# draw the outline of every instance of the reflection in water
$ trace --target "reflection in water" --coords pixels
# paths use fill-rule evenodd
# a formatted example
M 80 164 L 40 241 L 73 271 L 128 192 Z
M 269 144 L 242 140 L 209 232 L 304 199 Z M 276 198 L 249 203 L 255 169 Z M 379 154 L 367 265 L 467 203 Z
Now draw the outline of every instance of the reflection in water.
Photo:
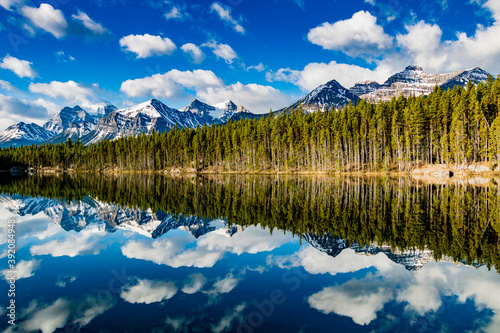
M 493 181 L 480 187 L 465 185 L 424 185 L 401 179 L 250 176 L 223 176 L 169 177 L 149 175 L 69 175 L 57 177 L 41 176 L 0 181 L 2 215 L 18 219 L 18 283 L 23 292 L 18 301 L 19 324 L 15 327 L 0 326 L 9 332 L 56 331 L 160 331 L 257 332 L 296 331 L 311 332 L 330 331 L 331 327 L 353 331 L 498 331 L 500 327 L 500 274 L 487 268 L 498 267 L 499 197 L 497 182 Z M 2 257 L 6 256 L 6 238 L 1 238 Z

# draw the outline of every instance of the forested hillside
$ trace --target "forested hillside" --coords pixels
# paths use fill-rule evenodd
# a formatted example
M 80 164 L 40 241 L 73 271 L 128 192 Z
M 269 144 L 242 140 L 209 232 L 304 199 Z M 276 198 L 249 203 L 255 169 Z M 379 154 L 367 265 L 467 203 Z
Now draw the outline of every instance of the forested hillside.
M 428 96 L 393 99 L 388 103 L 372 104 L 362 101 L 355 105 L 350 104 L 339 111 L 319 112 L 306 114 L 299 108 L 290 115 L 268 116 L 250 120 L 244 119 L 219 126 L 205 126 L 194 129 L 176 128 L 167 132 L 124 138 L 113 141 L 105 141 L 85 147 L 80 141 L 61 144 L 0 149 L 0 157 L 4 164 L 20 164 L 33 167 L 54 167 L 83 169 L 158 170 L 177 168 L 195 168 L 199 170 L 232 171 L 362 171 L 391 170 L 406 171 L 418 165 L 433 163 L 465 165 L 476 162 L 487 162 L 494 169 L 500 160 L 500 78 L 493 80 L 490 76 L 487 82 L 476 85 L 470 82 L 465 89 L 458 87 L 445 91 L 438 87 Z

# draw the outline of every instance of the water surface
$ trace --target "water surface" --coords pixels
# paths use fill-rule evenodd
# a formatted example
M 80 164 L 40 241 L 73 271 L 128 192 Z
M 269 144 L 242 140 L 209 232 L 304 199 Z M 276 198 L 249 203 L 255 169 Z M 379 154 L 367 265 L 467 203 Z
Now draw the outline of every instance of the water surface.
M 357 332 L 499 332 L 500 325 L 500 277 L 496 267 L 500 267 L 500 202 L 498 185 L 494 180 L 477 186 L 466 183 L 451 185 L 426 185 L 406 179 L 305 176 L 206 176 L 176 177 L 145 175 L 66 175 L 0 179 L 1 261 L 7 262 L 7 220 L 16 219 L 17 255 L 17 324 L 14 328 L 2 319 L 0 329 L 10 332 L 250 332 L 326 332 L 347 330 Z M 1 312 L 5 317 L 8 284 L 2 279 Z

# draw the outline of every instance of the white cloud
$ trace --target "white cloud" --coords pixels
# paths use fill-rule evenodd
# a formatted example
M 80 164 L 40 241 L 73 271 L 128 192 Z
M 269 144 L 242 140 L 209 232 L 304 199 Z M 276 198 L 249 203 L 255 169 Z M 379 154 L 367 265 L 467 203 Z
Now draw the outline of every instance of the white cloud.
M 34 101 L 30 101 L 0 94 L 0 117 L 5 125 L 9 122 L 14 123 L 19 121 L 30 122 L 34 122 L 42 120 L 46 120 L 51 113 L 59 108 L 55 104 L 41 99 Z
M 174 282 L 170 282 L 142 279 L 138 279 L 137 284 L 124 286 L 120 294 L 121 298 L 130 303 L 138 303 L 149 304 L 159 302 L 170 299 L 177 293 L 178 289 Z
M 484 332 L 496 332 L 500 327 L 500 300 L 497 296 L 500 292 L 500 275 L 494 271 L 489 271 L 487 267 L 476 268 L 465 266 L 459 266 L 455 263 L 429 262 L 419 271 L 407 271 L 402 264 L 397 264 L 382 253 L 372 256 L 356 254 L 354 250 L 346 249 L 334 258 L 307 245 L 294 254 L 287 256 L 273 258 L 268 264 L 274 264 L 284 268 L 303 267 L 309 274 L 325 274 L 336 275 L 340 273 L 354 273 L 349 281 L 333 286 L 326 287 L 310 296 L 307 300 L 311 307 L 326 314 L 333 313 L 349 317 L 358 325 L 367 325 L 378 318 L 378 312 L 382 310 L 387 303 L 392 302 L 402 303 L 405 307 L 404 315 L 410 320 L 416 315 L 428 317 L 429 312 L 438 313 L 443 306 L 443 296 L 451 297 L 459 303 L 472 302 L 478 311 L 487 309 L 493 313 L 491 320 L 483 322 L 486 327 L 479 327 Z M 369 273 L 360 279 L 356 279 L 356 273 L 368 268 L 374 269 L 373 273 Z
M 34 77 L 38 75 L 36 71 L 31 67 L 32 63 L 28 61 L 18 59 L 9 55 L 8 55 L 3 58 L 1 64 L 0 62 L 0 67 L 11 71 L 21 78 L 26 77 L 33 79 Z
M 241 25 L 238 20 L 234 19 L 231 15 L 230 9 L 222 7 L 220 4 L 215 2 L 216 3 L 212 3 L 211 7 L 211 12 L 215 12 L 223 21 L 231 25 L 234 30 L 239 33 L 244 34 L 245 30 Z
M 174 19 L 182 19 L 183 17 L 183 16 L 179 9 L 175 6 L 171 8 L 171 10 L 164 15 L 167 20 Z
M 7 10 L 13 10 L 13 8 L 18 6 L 25 2 L 23 1 L 25 0 L 0 0 L 0 6 L 6 9 Z
M 350 19 L 335 22 L 333 24 L 326 22 L 319 26 L 310 30 L 308 34 L 308 40 L 313 43 L 321 46 L 326 49 L 342 51 L 351 56 L 371 55 L 378 54 L 392 46 L 392 38 L 384 32 L 383 28 L 376 23 L 376 17 L 365 11 L 359 11 L 353 15 Z
M 446 53 L 442 53 L 439 49 L 441 42 L 442 30 L 435 24 L 428 24 L 423 21 L 421 21 L 416 24 L 411 26 L 406 25 L 407 34 L 398 34 L 396 37 L 398 45 L 407 50 L 413 59 L 413 63 L 417 64 L 431 71 L 439 71 L 443 66 L 446 63 L 447 57 Z
M 64 15 L 61 10 L 55 9 L 51 5 L 46 3 L 42 3 L 39 8 L 32 7 L 26 6 L 21 8 L 20 13 L 24 16 L 30 20 L 33 25 L 52 34 L 58 39 L 63 37 L 66 35 L 66 31 L 68 24 Z
M 91 101 L 97 99 L 94 90 L 99 87 L 96 85 L 89 86 L 69 80 L 71 81 L 65 82 L 53 81 L 49 83 L 31 83 L 29 86 L 29 90 L 34 93 L 39 93 L 54 98 L 61 98 L 70 103 L 91 104 Z
M 57 51 L 55 54 L 57 59 L 62 62 L 71 62 L 75 61 L 75 59 L 74 57 L 70 55 L 66 55 L 64 51 Z
M 59 276 L 55 284 L 57 286 L 61 288 L 65 288 L 65 286 L 69 283 L 76 281 L 77 277 L 73 275 L 71 276 L 66 275 L 62 276 Z
M 232 274 L 228 274 L 224 279 L 218 280 L 218 281 L 214 283 L 213 289 L 210 291 L 216 294 L 223 294 L 231 292 L 238 284 L 241 278 L 237 278 L 232 275 Z
M 163 38 L 160 36 L 155 36 L 148 34 L 143 35 L 129 35 L 121 38 L 119 42 L 121 47 L 125 50 L 136 54 L 138 58 L 145 58 L 150 57 L 154 55 L 170 55 L 176 50 L 176 45 L 168 38 Z
M 87 295 L 83 299 L 77 300 L 68 300 L 64 298 L 60 298 L 49 305 L 37 302 L 36 300 L 32 301 L 28 307 L 19 312 L 19 318 L 23 320 L 18 324 L 19 332 L 36 332 L 41 331 L 45 333 L 50 333 L 62 328 L 69 322 L 71 322 L 80 328 L 86 326 L 94 319 L 113 307 L 117 303 L 114 297 L 111 299 Z
M 201 290 L 204 286 L 206 284 L 207 280 L 204 275 L 203 275 L 199 273 L 196 273 L 191 275 L 185 280 L 181 290 L 185 293 L 188 294 L 194 294 Z
M 45 333 L 54 332 L 56 329 L 64 327 L 70 316 L 70 302 L 65 299 L 60 298 L 50 305 L 33 313 L 28 320 L 24 321 L 20 326 L 20 328 L 28 332 L 40 330 Z
M 14 91 L 18 89 L 9 82 L 4 80 L 0 80 L 0 89 L 2 89 L 8 91 Z
M 164 74 L 158 74 L 145 78 L 132 80 L 128 80 L 122 83 L 120 90 L 131 97 L 146 96 L 150 95 L 158 98 L 162 97 L 167 98 L 172 98 L 182 93 L 183 88 L 198 90 L 203 90 L 213 86 L 217 87 L 223 85 L 222 80 L 215 75 L 212 71 L 202 70 L 186 71 L 172 70 Z
M 85 13 L 79 10 L 77 15 L 73 14 L 72 17 L 73 19 L 81 22 L 85 28 L 97 34 L 104 34 L 109 33 L 109 30 L 108 30 L 99 23 L 97 23 L 93 20 Z
M 243 314 L 243 312 L 246 308 L 246 304 L 242 303 L 231 309 L 227 311 L 226 312 L 224 316 L 217 324 L 213 324 L 212 327 L 212 332 L 217 333 L 230 331 L 232 328 L 232 324 L 234 320 L 238 318 L 242 318 Z
M 230 99 L 239 104 L 256 113 L 268 113 L 270 108 L 276 109 L 293 102 L 293 98 L 272 87 L 255 84 L 243 84 L 239 82 L 229 85 L 225 85 L 224 82 L 211 71 L 203 70 L 186 71 L 172 70 L 164 74 L 157 74 L 150 77 L 132 80 L 128 80 L 122 83 L 120 90 L 131 97 L 142 97 L 151 96 L 157 98 L 164 98 L 173 99 L 184 97 L 187 90 L 194 90 L 197 97 L 209 103 L 215 104 L 221 101 Z
M 211 48 L 213 52 L 217 57 L 217 58 L 221 58 L 225 60 L 227 64 L 232 64 L 233 60 L 238 58 L 238 57 L 235 51 L 230 46 L 226 44 L 218 43 L 216 41 L 212 40 L 202 45 L 203 47 L 207 47 Z
M 28 278 L 34 275 L 34 272 L 39 269 L 40 265 L 40 260 L 35 260 L 25 261 L 23 260 L 16 263 L 16 271 L 15 275 L 17 280 L 25 278 Z M 4 279 L 8 279 L 10 275 L 8 269 L 1 271 L 0 274 L 4 276 Z
M 255 70 L 259 72 L 261 72 L 265 70 L 265 66 L 261 63 L 258 63 L 260 64 L 254 66 L 250 66 L 246 68 L 247 71 L 251 70 Z
M 257 84 L 243 84 L 239 82 L 228 86 L 216 87 L 210 87 L 203 91 L 198 91 L 197 96 L 205 100 L 209 103 L 215 104 L 221 101 L 230 99 L 239 105 L 242 105 L 246 108 L 255 113 L 268 113 L 270 109 L 276 110 L 295 101 L 295 99 L 270 86 L 266 86 Z
M 193 61 L 195 64 L 199 64 L 203 61 L 205 56 L 203 52 L 199 47 L 192 43 L 187 43 L 181 46 L 181 50 L 188 54 L 192 57 Z
M 127 257 L 151 261 L 158 264 L 168 265 L 175 268 L 180 267 L 198 267 L 200 268 L 211 267 L 228 252 L 237 254 L 248 253 L 256 253 L 266 251 L 270 251 L 289 241 L 293 237 L 289 234 L 279 235 L 270 235 L 269 230 L 257 228 L 252 226 L 228 238 L 224 234 L 214 231 L 202 236 L 196 240 L 190 233 L 184 232 L 168 237 L 164 237 L 154 240 L 147 239 L 130 241 L 121 248 L 123 254 Z
M 351 317 L 356 324 L 361 325 L 366 325 L 377 318 L 377 312 L 383 309 L 384 305 L 393 298 L 392 290 L 387 289 L 383 282 L 372 277 L 373 281 L 371 283 L 366 280 L 361 281 L 357 280 L 351 280 L 339 286 L 328 287 L 308 298 L 308 302 L 312 308 L 316 309 L 326 314 L 334 313 L 345 316 Z
M 355 65 L 343 64 L 332 61 L 329 63 L 311 63 L 305 66 L 303 70 L 293 70 L 289 68 L 282 68 L 275 72 L 271 71 L 265 74 L 268 81 L 281 81 L 293 83 L 305 91 L 309 91 L 333 79 L 335 79 L 346 88 L 349 88 L 359 81 L 374 80 L 383 83 L 390 75 L 394 74 L 392 65 L 379 65 L 376 69 L 372 70 Z
M 67 256 L 72 257 L 91 254 L 98 254 L 105 246 L 101 242 L 107 235 L 107 233 L 103 231 L 98 231 L 97 229 L 85 228 L 80 233 L 72 232 L 67 232 L 64 238 L 52 240 L 39 245 L 31 246 L 30 251 L 32 255 L 50 255 L 53 257 Z

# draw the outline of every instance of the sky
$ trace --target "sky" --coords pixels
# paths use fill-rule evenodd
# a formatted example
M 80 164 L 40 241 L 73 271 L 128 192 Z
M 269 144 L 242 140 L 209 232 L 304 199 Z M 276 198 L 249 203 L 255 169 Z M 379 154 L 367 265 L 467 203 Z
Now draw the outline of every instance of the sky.
M 20 121 L 43 124 L 47 118 L 65 106 L 80 105 L 90 111 L 108 101 L 121 109 L 155 98 L 174 108 L 182 108 L 196 98 L 211 105 L 230 99 L 255 113 L 265 113 L 289 105 L 318 86 L 336 78 L 347 89 L 359 81 L 374 80 L 382 83 L 391 75 L 412 64 L 422 66 L 428 73 L 444 73 L 456 70 L 480 67 L 494 75 L 500 73 L 500 0 L 471 0 L 463 1 L 441 0 L 402 1 L 358 0 L 349 1 L 263 0 L 186 1 L 180 0 L 153 1 L 115 0 L 74 1 L 69 0 L 0 0 L 0 130 Z

